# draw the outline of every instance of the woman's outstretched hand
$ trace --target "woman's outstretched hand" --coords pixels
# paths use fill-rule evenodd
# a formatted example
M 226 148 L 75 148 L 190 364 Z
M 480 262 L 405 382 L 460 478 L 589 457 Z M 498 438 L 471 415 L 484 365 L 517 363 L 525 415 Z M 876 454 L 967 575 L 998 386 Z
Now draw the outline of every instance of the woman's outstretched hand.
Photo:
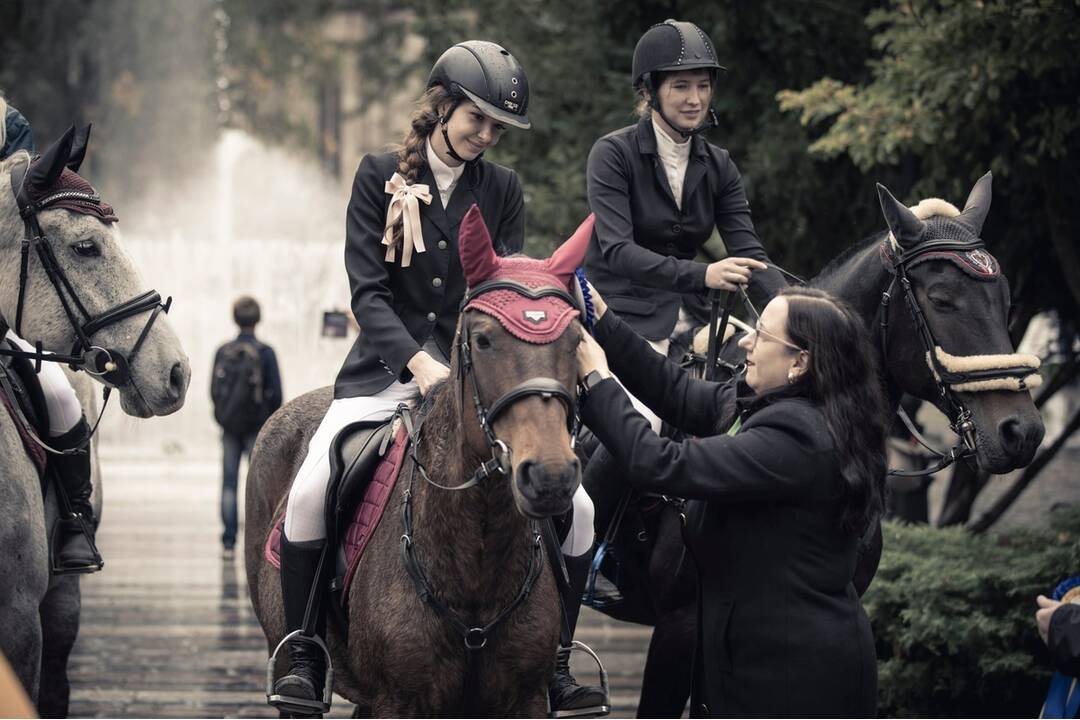
M 604 377 L 611 377 L 605 352 L 602 348 L 590 334 L 582 329 L 581 340 L 577 347 L 578 379 L 582 380 L 591 372 L 596 370 Z
M 449 368 L 434 358 L 422 349 L 410 359 L 407 366 L 417 383 L 422 396 L 426 396 L 431 387 L 449 376 Z
M 707 288 L 729 291 L 734 291 L 739 286 L 748 284 L 753 271 L 764 270 L 768 267 L 765 263 L 754 259 L 742 257 L 729 257 L 722 260 L 709 264 L 706 270 L 705 283 Z

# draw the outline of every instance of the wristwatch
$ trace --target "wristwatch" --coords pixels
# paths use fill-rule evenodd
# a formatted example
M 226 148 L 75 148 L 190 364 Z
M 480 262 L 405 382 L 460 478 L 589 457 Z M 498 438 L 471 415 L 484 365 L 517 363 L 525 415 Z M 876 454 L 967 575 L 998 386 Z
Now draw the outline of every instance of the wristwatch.
M 593 370 L 588 372 L 581 382 L 581 387 L 584 395 L 587 397 L 595 386 L 605 379 L 605 376 L 598 370 Z

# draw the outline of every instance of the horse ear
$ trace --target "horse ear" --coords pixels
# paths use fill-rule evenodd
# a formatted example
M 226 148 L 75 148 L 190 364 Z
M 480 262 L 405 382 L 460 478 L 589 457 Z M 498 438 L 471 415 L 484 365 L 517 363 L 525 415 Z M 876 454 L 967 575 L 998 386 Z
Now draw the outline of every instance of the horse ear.
M 581 224 L 571 237 L 560 246 L 547 261 L 547 265 L 550 272 L 559 277 L 568 285 L 577 267 L 581 265 L 593 233 L 595 214 L 590 214 Z
M 88 124 L 76 132 L 66 166 L 74 172 L 78 171 L 85 157 L 86 152 L 91 129 L 91 125 Z
M 910 247 L 918 243 L 925 231 L 925 223 L 914 215 L 911 210 L 895 199 L 888 189 L 878 182 L 877 189 L 882 212 L 891 231 L 896 240 L 902 248 Z
M 978 180 L 968 196 L 963 212 L 956 218 L 972 228 L 976 236 L 980 235 L 986 217 L 990 209 L 992 192 L 992 172 L 987 172 Z
M 489 233 L 478 206 L 475 202 L 464 217 L 459 227 L 459 254 L 467 285 L 473 288 L 490 277 L 499 269 L 499 259 L 495 252 Z
M 28 186 L 43 190 L 51 188 L 63 171 L 70 154 L 76 131 L 74 125 L 67 130 L 63 136 L 47 148 L 42 156 L 32 163 L 27 176 Z

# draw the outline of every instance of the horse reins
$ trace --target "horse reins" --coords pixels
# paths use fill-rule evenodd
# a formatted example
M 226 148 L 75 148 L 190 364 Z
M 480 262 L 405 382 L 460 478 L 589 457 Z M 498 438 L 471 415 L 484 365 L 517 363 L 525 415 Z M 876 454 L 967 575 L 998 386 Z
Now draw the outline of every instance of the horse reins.
M 40 372 L 42 362 L 66 363 L 74 370 L 83 370 L 100 380 L 105 386 L 102 416 L 108 402 L 110 390 L 129 384 L 141 395 L 130 373 L 136 358 L 158 316 L 169 311 L 172 301 L 170 296 L 163 303 L 159 292 L 152 290 L 111 307 L 95 316 L 87 310 L 59 263 L 39 222 L 38 214 L 57 201 L 71 199 L 100 202 L 98 194 L 72 190 L 54 193 L 36 202 L 30 199 L 24 183 L 30 163 L 14 167 L 10 172 L 10 181 L 24 226 L 24 236 L 21 243 L 19 286 L 14 332 L 21 337 L 23 314 L 28 287 L 30 250 L 34 250 L 77 338 L 69 355 L 46 354 L 40 341 L 36 342 L 34 352 L 0 348 L 0 354 L 34 361 L 36 372 Z M 102 329 L 147 311 L 152 312 L 129 353 L 93 345 L 91 338 Z M 86 440 L 70 452 L 80 452 L 89 442 L 101 419 L 100 415 Z M 53 454 L 62 454 L 40 441 L 34 434 L 35 441 Z
M 481 463 L 466 482 L 455 486 L 446 486 L 432 480 L 417 455 L 424 416 L 414 425 L 409 409 L 403 405 L 397 408 L 409 438 L 412 465 L 407 486 L 403 494 L 401 516 L 402 528 L 401 545 L 403 562 L 421 601 L 429 606 L 461 636 L 466 652 L 466 672 L 462 689 L 462 708 L 467 711 L 476 697 L 479 680 L 481 652 L 486 645 L 489 637 L 530 595 L 543 569 L 544 550 L 542 534 L 537 521 L 531 521 L 530 564 L 522 584 L 513 600 L 483 626 L 468 622 L 438 597 L 415 551 L 412 497 L 417 471 L 427 483 L 439 489 L 453 491 L 468 489 L 497 474 L 508 476 L 511 470 L 512 450 L 494 434 L 493 422 L 515 402 L 530 396 L 559 400 L 565 407 L 572 444 L 580 425 L 580 415 L 577 411 L 575 398 L 561 382 L 549 377 L 535 377 L 516 385 L 486 407 L 481 398 L 471 354 L 471 336 L 463 313 L 469 303 L 481 294 L 497 290 L 511 290 L 528 298 L 557 297 L 585 313 L 573 296 L 558 287 L 532 288 L 512 280 L 496 279 L 481 283 L 465 294 L 460 307 L 462 319 L 458 343 L 458 380 L 461 387 L 463 410 L 465 385 L 471 385 L 472 403 L 492 457 Z

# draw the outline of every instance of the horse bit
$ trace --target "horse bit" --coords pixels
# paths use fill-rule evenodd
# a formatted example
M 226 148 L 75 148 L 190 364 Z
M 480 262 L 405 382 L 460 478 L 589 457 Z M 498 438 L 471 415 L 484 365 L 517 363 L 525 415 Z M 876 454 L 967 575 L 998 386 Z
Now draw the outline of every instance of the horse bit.
M 27 427 L 36 442 L 52 454 L 70 454 L 84 449 L 97 429 L 105 410 L 111 390 L 132 382 L 131 368 L 155 321 L 162 312 L 168 313 L 172 302 L 171 296 L 163 304 L 159 292 L 152 290 L 114 306 L 95 316 L 88 312 L 60 265 L 38 220 L 38 214 L 59 200 L 75 199 L 93 203 L 100 203 L 99 194 L 70 190 L 54 193 L 36 202 L 30 199 L 24 183 L 30 163 L 11 169 L 10 178 L 12 187 L 24 225 L 25 232 L 21 247 L 19 290 L 14 331 L 20 336 L 29 275 L 28 270 L 30 249 L 35 251 L 76 336 L 70 355 L 46 354 L 38 340 L 34 353 L 0 348 L 0 354 L 34 361 L 35 372 L 40 372 L 42 361 L 66 363 L 74 370 L 83 370 L 105 384 L 103 407 L 97 421 L 85 440 L 70 451 L 57 451 L 47 446 Z M 94 345 L 90 338 L 103 329 L 146 311 L 152 311 L 130 352 L 126 355 L 118 350 Z

